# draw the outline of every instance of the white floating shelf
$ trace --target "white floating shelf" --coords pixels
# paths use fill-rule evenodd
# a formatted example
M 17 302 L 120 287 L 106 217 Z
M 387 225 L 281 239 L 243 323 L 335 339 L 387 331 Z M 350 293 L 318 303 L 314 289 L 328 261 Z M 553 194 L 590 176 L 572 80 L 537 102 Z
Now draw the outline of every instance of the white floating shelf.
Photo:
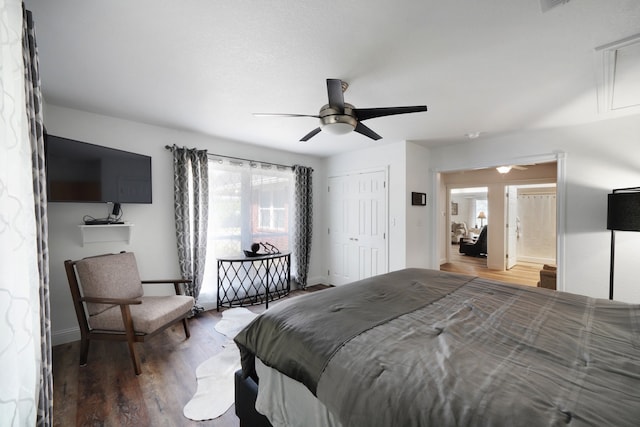
M 113 242 L 124 241 L 128 244 L 130 244 L 133 224 L 129 223 L 122 224 L 111 224 L 89 225 L 79 225 L 82 237 L 82 243 L 83 247 L 87 243 Z

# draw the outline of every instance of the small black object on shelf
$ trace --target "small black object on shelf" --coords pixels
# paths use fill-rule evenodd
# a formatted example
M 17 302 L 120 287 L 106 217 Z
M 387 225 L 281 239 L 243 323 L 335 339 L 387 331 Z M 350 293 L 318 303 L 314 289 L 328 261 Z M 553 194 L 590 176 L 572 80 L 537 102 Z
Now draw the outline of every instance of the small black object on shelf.
M 113 220 L 105 219 L 96 219 L 92 220 L 84 220 L 84 224 L 87 225 L 121 225 L 125 223 L 122 221 Z
M 277 247 L 267 242 L 260 242 L 258 243 L 253 243 L 251 246 L 251 251 L 247 250 L 242 250 L 246 257 L 257 257 L 266 255 L 270 255 L 281 254 Z M 258 252 L 261 247 L 265 249 L 263 253 Z
M 268 243 L 264 243 L 260 242 L 258 243 L 253 243 L 251 246 L 251 250 L 242 250 L 246 257 L 257 257 L 266 255 L 275 254 L 279 253 L 276 247 Z M 262 246 L 266 250 L 261 253 L 259 251 Z M 275 248 L 276 250 L 275 252 L 271 249 L 269 247 Z
M 253 243 L 251 246 L 251 251 L 247 250 L 243 250 L 244 253 L 246 257 L 257 257 L 263 255 L 259 253 L 258 252 L 260 248 L 260 243 Z
M 280 254 L 280 253 L 279 249 L 275 246 L 267 242 L 260 242 L 260 243 L 265 250 L 267 254 Z

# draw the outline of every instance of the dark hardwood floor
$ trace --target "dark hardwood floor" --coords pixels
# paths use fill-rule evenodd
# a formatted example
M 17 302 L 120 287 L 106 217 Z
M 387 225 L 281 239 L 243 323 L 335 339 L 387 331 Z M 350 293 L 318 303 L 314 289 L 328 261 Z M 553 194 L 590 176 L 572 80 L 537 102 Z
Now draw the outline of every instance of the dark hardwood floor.
M 196 391 L 195 367 L 221 350 L 225 337 L 214 330 L 214 325 L 221 317 L 221 313 L 210 311 L 190 320 L 191 338 L 186 341 L 182 327 L 178 324 L 143 344 L 137 344 L 143 371 L 140 376 L 135 376 L 126 343 L 122 342 L 96 341 L 91 343 L 87 366 L 79 367 L 80 346 L 78 341 L 53 347 L 54 411 L 54 426 L 202 426 L 237 427 L 239 423 L 232 408 L 218 420 L 195 422 L 183 417 L 182 409 Z
M 211 310 L 190 319 L 191 338 L 186 341 L 181 324 L 176 325 L 145 343 L 136 344 L 142 363 L 142 375 L 135 375 L 126 344 L 121 342 L 96 341 L 91 343 L 87 366 L 79 367 L 80 341 L 56 346 L 52 348 L 54 392 L 54 426 L 184 426 L 239 427 L 239 421 L 235 414 L 233 406 L 222 416 L 214 420 L 196 422 L 183 417 L 183 407 L 193 396 L 196 390 L 195 370 L 198 365 L 220 351 L 226 338 L 214 329 L 215 324 L 221 319 L 222 311 Z M 264 305 L 246 307 L 257 313 L 264 311 Z M 307 292 L 327 288 L 321 284 L 308 288 Z M 297 295 L 304 291 L 293 291 L 290 296 Z

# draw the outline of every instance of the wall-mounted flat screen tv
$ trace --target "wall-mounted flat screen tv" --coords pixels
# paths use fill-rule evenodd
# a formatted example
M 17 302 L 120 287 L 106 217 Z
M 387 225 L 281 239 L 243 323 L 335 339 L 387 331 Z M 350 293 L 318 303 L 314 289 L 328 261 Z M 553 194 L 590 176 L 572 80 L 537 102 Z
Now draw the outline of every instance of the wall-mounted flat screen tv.
M 46 134 L 45 142 L 48 202 L 102 202 L 125 203 L 152 203 L 152 190 L 151 157 L 143 155 Z

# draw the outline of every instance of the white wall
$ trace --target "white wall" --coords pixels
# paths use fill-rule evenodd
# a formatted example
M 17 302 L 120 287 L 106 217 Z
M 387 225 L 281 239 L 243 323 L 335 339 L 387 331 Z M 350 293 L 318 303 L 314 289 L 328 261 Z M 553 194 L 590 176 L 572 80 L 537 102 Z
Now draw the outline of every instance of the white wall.
M 435 202 L 437 196 L 430 193 L 428 159 L 429 152 L 425 148 L 407 141 L 406 146 L 406 189 L 407 203 L 406 226 L 406 254 L 405 267 L 428 268 L 432 247 L 429 236 L 429 227 L 432 211 L 429 207 Z M 427 206 L 412 206 L 410 198 L 411 192 L 427 193 Z
M 325 160 L 318 158 L 298 155 L 240 143 L 213 138 L 202 135 L 93 114 L 47 104 L 45 111 L 45 124 L 50 134 L 152 156 L 153 203 L 149 205 L 123 204 L 123 219 L 134 224 L 131 243 L 122 242 L 81 244 L 79 226 L 85 214 L 99 218 L 107 216 L 107 204 L 94 203 L 50 203 L 48 207 L 49 220 L 50 284 L 52 339 L 54 345 L 79 339 L 79 332 L 63 265 L 64 260 L 124 250 L 135 252 L 142 279 L 179 278 L 177 257 L 173 205 L 172 155 L 164 145 L 175 145 L 207 149 L 212 153 L 290 165 L 300 164 L 314 168 L 313 180 L 314 188 L 314 231 L 326 228 L 321 210 L 325 203 L 326 173 Z M 324 255 L 324 235 L 315 232 L 313 238 L 309 276 L 309 284 L 326 283 Z
M 610 234 L 606 229 L 607 194 L 614 188 L 634 187 L 640 185 L 640 122 L 638 115 L 572 127 L 534 131 L 493 137 L 488 136 L 464 144 L 430 149 L 430 166 L 436 170 L 443 171 L 461 170 L 501 164 L 519 164 L 526 157 L 561 152 L 566 152 L 565 189 L 558 188 L 558 195 L 565 191 L 565 224 L 564 283 L 566 291 L 608 299 L 610 248 Z M 638 254 L 640 246 L 640 233 L 618 232 L 616 236 L 615 299 L 628 302 L 640 302 L 640 286 L 636 283 L 640 273 Z
M 489 216 L 487 223 L 492 223 L 487 228 L 487 250 L 488 254 L 487 259 L 487 268 L 495 270 L 505 270 L 506 244 L 506 228 L 503 226 L 495 226 L 506 224 L 506 201 L 504 196 L 505 192 L 504 184 L 498 183 L 490 183 L 488 187 L 487 195 Z

